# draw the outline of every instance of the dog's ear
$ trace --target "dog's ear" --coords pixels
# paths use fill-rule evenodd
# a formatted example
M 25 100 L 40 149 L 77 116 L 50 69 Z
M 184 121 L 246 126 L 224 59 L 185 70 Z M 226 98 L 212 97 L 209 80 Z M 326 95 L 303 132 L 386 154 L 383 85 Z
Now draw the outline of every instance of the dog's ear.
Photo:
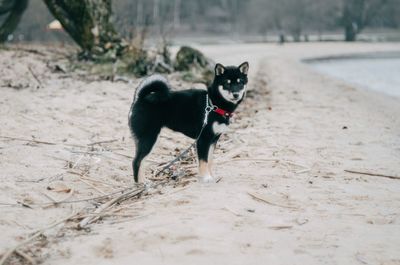
M 247 75 L 249 68 L 249 63 L 247 62 L 242 63 L 241 65 L 239 65 L 238 69 L 239 67 L 240 72 L 246 75 Z
M 221 64 L 217 63 L 215 67 L 215 75 L 217 76 L 222 75 L 225 71 L 225 67 Z

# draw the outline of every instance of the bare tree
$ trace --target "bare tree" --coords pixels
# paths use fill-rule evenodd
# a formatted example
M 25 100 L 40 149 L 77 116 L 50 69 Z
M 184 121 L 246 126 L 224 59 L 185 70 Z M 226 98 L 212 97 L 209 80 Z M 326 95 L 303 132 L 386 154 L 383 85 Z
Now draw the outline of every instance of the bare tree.
M 344 27 L 345 33 L 345 41 L 355 41 L 357 36 L 365 27 L 371 23 L 371 22 L 377 15 L 385 5 L 387 2 L 387 0 L 344 0 L 343 6 L 342 17 L 342 22 Z
M 28 0 L 0 0 L 0 15 L 7 14 L 8 12 L 8 16 L 0 27 L 0 43 L 5 42 L 8 38 L 8 37 L 15 29 L 17 27 L 20 20 L 23 14 L 26 9 L 28 4 Z
M 121 54 L 125 46 L 114 28 L 114 27 L 110 20 L 111 16 L 111 0 L 44 0 L 44 1 L 53 15 L 59 20 L 63 27 L 73 39 L 82 49 L 83 52 L 81 54 L 83 58 L 91 58 L 102 57 L 106 55 L 112 59 Z

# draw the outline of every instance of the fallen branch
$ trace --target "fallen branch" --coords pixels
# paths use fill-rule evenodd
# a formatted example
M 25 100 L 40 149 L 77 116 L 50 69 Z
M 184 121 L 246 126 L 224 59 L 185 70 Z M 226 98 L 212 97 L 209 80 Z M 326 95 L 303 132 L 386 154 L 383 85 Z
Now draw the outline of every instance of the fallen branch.
M 365 175 L 372 176 L 382 177 L 386 178 L 395 179 L 400 179 L 400 176 L 387 175 L 383 174 L 375 173 L 366 172 L 351 170 L 344 170 L 344 171 L 349 173 Z

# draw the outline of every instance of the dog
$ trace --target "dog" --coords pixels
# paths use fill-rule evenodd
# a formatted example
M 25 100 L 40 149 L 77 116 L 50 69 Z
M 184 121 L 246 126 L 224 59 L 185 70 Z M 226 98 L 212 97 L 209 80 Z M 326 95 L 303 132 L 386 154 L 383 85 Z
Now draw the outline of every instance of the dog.
M 216 63 L 214 80 L 207 90 L 193 89 L 178 91 L 172 91 L 167 79 L 160 75 L 153 75 L 143 80 L 136 90 L 129 114 L 128 122 L 136 147 L 136 153 L 132 163 L 133 174 L 135 182 L 139 182 L 139 171 L 142 160 L 149 154 L 157 139 L 162 128 L 166 127 L 196 140 L 200 180 L 204 182 L 214 182 L 211 170 L 212 154 L 218 140 L 229 124 L 230 117 L 245 97 L 249 65 L 247 61 L 237 66 L 225 66 Z

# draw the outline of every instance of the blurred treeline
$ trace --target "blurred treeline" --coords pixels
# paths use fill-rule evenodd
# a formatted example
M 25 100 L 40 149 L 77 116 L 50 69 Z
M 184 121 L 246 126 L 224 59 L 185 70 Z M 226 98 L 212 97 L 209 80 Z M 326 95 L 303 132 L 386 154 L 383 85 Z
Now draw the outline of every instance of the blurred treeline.
M 182 37 L 199 38 L 223 37 L 227 40 L 244 40 L 275 41 L 281 39 L 288 41 L 326 40 L 331 39 L 342 40 L 350 36 L 353 30 L 356 35 L 360 32 L 396 32 L 400 26 L 400 0 L 113 0 L 113 18 L 115 27 L 124 38 L 131 39 L 140 32 L 146 31 L 147 37 L 151 38 L 156 36 L 168 39 L 178 39 Z M 45 27 L 54 19 L 47 9 L 42 0 L 31 0 L 13 36 L 12 41 L 71 41 L 65 33 L 59 31 L 49 30 Z

